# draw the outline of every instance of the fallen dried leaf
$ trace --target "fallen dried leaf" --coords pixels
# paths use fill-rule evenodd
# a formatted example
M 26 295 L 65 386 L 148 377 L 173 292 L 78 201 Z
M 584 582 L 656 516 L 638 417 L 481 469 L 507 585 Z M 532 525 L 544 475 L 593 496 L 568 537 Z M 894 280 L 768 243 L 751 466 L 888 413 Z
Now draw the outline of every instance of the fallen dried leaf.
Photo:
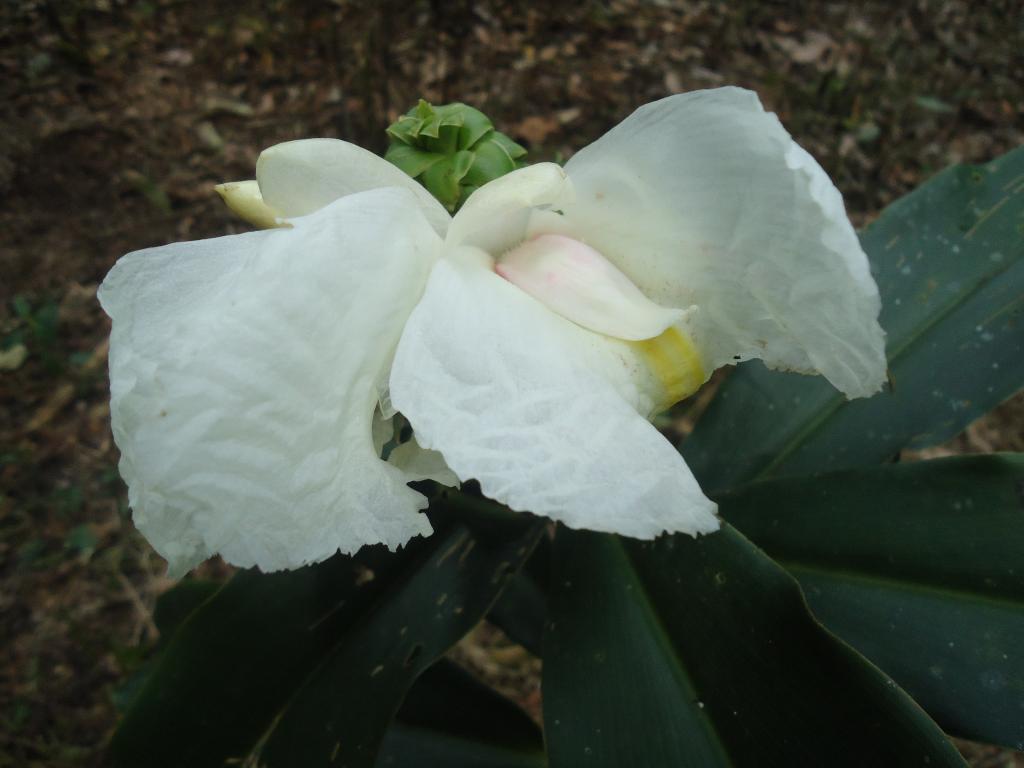
M 24 362 L 28 355 L 28 349 L 22 344 L 16 344 L 5 350 L 0 351 L 0 371 L 13 371 L 18 369 Z
M 805 33 L 803 42 L 798 42 L 795 38 L 780 36 L 776 37 L 776 42 L 781 49 L 787 53 L 794 62 L 804 64 L 812 63 L 822 58 L 836 44 L 831 37 L 820 31 L 809 30 Z
M 549 116 L 532 116 L 520 121 L 513 129 L 513 133 L 521 137 L 533 145 L 543 145 L 548 136 L 560 129 L 560 124 L 557 118 Z

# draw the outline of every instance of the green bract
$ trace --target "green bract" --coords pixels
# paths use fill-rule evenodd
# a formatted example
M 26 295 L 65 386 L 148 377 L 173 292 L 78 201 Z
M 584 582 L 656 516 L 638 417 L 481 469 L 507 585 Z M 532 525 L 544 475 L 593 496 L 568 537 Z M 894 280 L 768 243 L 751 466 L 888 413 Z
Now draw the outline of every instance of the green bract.
M 526 154 L 526 150 L 498 131 L 483 113 L 462 103 L 433 106 L 421 99 L 418 105 L 387 128 L 391 142 L 384 158 L 416 179 L 450 211 L 455 211 L 478 187 L 519 167 L 518 160 Z

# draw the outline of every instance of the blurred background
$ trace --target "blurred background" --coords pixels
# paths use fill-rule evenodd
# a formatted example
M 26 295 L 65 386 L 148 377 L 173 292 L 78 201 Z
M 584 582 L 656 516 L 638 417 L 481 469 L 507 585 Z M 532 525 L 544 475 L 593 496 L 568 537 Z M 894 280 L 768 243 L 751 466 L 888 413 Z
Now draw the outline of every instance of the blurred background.
M 279 141 L 312 136 L 340 137 L 382 152 L 387 124 L 422 98 L 437 103 L 460 100 L 482 109 L 501 130 L 531 150 L 527 160 L 565 159 L 644 103 L 672 93 L 733 83 L 752 89 L 834 178 L 858 227 L 870 221 L 885 205 L 951 163 L 987 161 L 1024 142 L 1024 12 L 1019 0 L 857 2 L 702 2 L 691 0 L 520 3 L 499 1 L 127 0 L 2 0 L 0 11 L 0 644 L 0 766 L 98 766 L 128 681 L 158 640 L 151 613 L 156 597 L 168 587 L 163 562 L 133 530 L 110 433 L 106 370 L 108 322 L 95 301 L 96 286 L 119 255 L 142 247 L 244 231 L 211 189 L 219 181 L 252 178 L 258 151 Z M 538 663 L 484 627 L 454 651 L 458 659 L 538 714 Z M 930 455 L 967 451 L 1024 450 L 1024 401 L 1018 396 Z M 1024 758 L 977 745 L 961 745 L 975 766 L 1024 766 Z M 205 577 L 224 578 L 231 570 L 215 561 L 201 567 Z

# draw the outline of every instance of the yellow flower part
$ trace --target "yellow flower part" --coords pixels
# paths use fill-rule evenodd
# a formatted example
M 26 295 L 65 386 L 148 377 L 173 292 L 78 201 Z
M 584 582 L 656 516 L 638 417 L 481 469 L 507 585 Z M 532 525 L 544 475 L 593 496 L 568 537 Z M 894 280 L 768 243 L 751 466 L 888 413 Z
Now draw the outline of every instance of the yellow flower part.
M 631 342 L 647 365 L 653 377 L 660 385 L 663 396 L 655 405 L 652 415 L 665 410 L 696 392 L 707 380 L 710 374 L 706 372 L 697 349 L 689 337 L 677 327 L 670 327 L 656 337 L 640 341 Z

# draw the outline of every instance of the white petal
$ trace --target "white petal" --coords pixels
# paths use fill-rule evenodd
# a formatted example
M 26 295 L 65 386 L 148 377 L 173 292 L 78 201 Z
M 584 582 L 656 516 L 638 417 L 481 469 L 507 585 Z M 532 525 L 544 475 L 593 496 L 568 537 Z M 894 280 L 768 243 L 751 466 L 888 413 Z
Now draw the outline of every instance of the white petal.
M 293 227 L 155 248 L 130 254 L 119 260 L 100 288 L 100 300 L 113 321 L 110 357 L 113 426 L 136 523 L 177 574 L 218 551 L 231 563 L 270 570 L 295 567 L 380 541 L 392 548 L 431 528 L 418 511 L 426 501 L 405 485 L 406 478 L 376 454 L 372 426 L 381 376 L 385 376 L 407 315 L 419 297 L 441 244 L 407 191 L 387 189 L 346 197 L 310 216 L 290 221 Z
M 215 189 L 221 196 L 230 209 L 244 220 L 260 228 L 270 228 L 279 226 L 280 214 L 268 206 L 263 199 L 258 182 L 254 180 L 237 182 L 230 182 L 217 185 Z
M 484 494 L 517 509 L 551 517 L 573 527 L 651 538 L 662 532 L 705 533 L 716 529 L 715 505 L 705 498 L 679 454 L 637 410 L 647 408 L 646 393 L 637 388 L 637 368 L 644 365 L 631 344 L 592 333 L 561 317 L 492 272 L 446 260 L 437 263 L 423 298 L 412 314 L 401 339 L 392 370 L 391 393 L 394 404 L 409 419 L 422 446 L 440 451 L 460 480 L 479 479 Z
M 851 398 L 877 392 L 885 377 L 884 336 L 876 321 L 881 303 L 864 254 L 846 216 L 840 194 L 814 160 L 791 139 L 774 115 L 764 111 L 755 94 L 733 87 L 678 95 L 647 105 L 570 160 L 565 168 L 576 190 L 577 202 L 564 208 L 565 217 L 538 217 L 530 232 L 556 231 L 579 237 L 617 264 L 651 299 L 664 306 L 699 307 L 692 330 L 714 367 L 741 358 L 761 357 L 769 366 L 821 373 Z
M 495 266 L 496 272 L 559 314 L 588 329 L 620 339 L 639 340 L 654 338 L 683 318 L 684 311 L 660 307 L 649 299 L 616 267 L 597 251 L 578 240 L 548 233 L 531 239 L 502 256 Z
M 264 150 L 258 159 L 256 173 L 263 199 L 282 216 L 291 217 L 307 215 L 346 195 L 384 187 L 397 187 L 411 191 L 426 217 L 438 234 L 443 236 L 451 219 L 444 207 L 416 181 L 384 159 L 356 145 L 336 139 L 316 138 L 281 143 Z
M 446 238 L 446 245 L 451 249 L 461 246 L 470 246 L 479 248 L 494 257 L 519 244 L 525 237 L 530 215 L 535 208 L 557 209 L 572 199 L 572 189 L 563 169 L 552 163 L 540 163 L 511 172 L 488 183 L 474 192 L 453 219 Z

